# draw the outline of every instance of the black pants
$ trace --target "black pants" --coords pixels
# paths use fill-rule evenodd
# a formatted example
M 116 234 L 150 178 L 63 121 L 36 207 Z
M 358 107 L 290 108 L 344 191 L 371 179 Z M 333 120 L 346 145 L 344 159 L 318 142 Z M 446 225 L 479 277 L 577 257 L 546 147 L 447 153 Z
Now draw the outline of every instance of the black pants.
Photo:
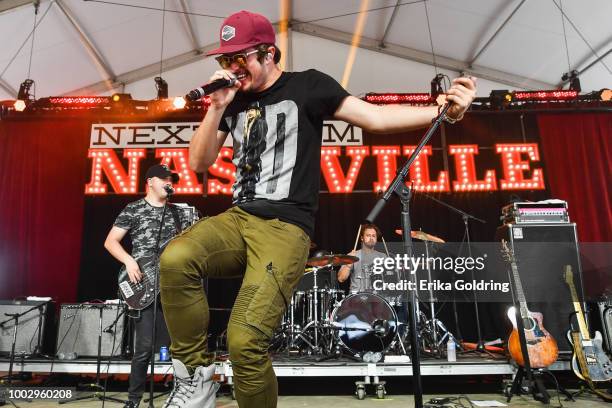
M 147 373 L 149 367 L 151 355 L 153 318 L 154 306 L 150 306 L 141 311 L 139 317 L 136 311 L 129 314 L 138 316 L 131 319 L 134 326 L 134 348 L 129 379 L 128 398 L 131 401 L 140 401 L 145 390 Z M 156 337 L 159 343 L 159 338 L 168 338 L 162 311 L 161 304 L 158 299 Z M 169 346 L 169 341 L 162 345 Z

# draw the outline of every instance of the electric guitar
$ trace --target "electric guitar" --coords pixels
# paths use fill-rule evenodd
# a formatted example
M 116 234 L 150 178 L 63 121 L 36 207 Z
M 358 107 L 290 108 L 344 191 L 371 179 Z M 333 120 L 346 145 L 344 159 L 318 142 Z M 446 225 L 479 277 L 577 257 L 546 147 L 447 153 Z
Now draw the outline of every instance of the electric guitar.
M 570 290 L 579 328 L 579 347 L 581 347 L 586 361 L 586 366 L 588 370 L 588 376 L 593 382 L 606 381 L 612 380 L 612 364 L 602 348 L 602 334 L 598 331 L 595 332 L 595 337 L 591 339 L 581 305 L 579 301 L 574 283 L 572 270 L 570 265 L 565 265 L 565 280 L 568 285 Z M 572 369 L 578 378 L 585 380 L 584 375 L 578 362 L 575 349 L 572 358 Z M 570 343 L 575 347 L 572 335 L 572 330 L 570 329 L 567 334 Z
M 159 258 L 157 254 L 153 254 L 136 260 L 143 275 L 141 281 L 137 283 L 131 283 L 124 264 L 120 269 L 118 277 L 119 289 L 119 294 L 131 309 L 138 310 L 144 309 L 153 303 L 154 299 L 159 293 Z M 201 217 L 200 213 L 195 207 L 182 203 L 172 203 L 169 211 L 174 211 L 173 208 L 182 212 L 184 221 L 187 227 L 196 223 Z M 175 236 L 173 236 L 160 244 L 159 254 Z M 172 215 L 177 223 L 178 216 Z M 154 285 L 157 277 L 157 287 Z M 177 231 L 182 230 L 177 227 Z
M 516 293 L 519 303 L 519 312 L 523 324 L 530 368 L 543 368 L 549 366 L 557 360 L 558 354 L 558 347 L 555 340 L 543 326 L 543 314 L 536 312 L 532 312 L 528 310 L 526 301 L 513 252 L 507 246 L 506 242 L 502 240 L 502 254 L 506 260 L 510 265 Z M 508 351 L 513 360 L 520 366 L 525 366 L 525 360 L 522 353 L 516 317 L 516 308 L 513 306 L 507 310 L 507 315 L 512 324 L 513 328 L 508 340 Z
M 119 271 L 119 292 L 121 296 L 130 308 L 137 310 L 142 310 L 149 306 L 153 301 L 159 292 L 159 283 L 156 288 L 155 283 L 156 277 L 159 282 L 159 260 L 157 254 L 153 254 L 136 260 L 143 275 L 141 281 L 136 283 L 131 283 L 124 264 Z

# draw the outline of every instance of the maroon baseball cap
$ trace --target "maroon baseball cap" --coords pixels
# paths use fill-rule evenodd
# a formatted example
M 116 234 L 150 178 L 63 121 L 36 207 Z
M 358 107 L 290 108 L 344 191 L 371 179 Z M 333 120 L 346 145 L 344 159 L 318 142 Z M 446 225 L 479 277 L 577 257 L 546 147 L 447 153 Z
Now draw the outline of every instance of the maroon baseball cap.
M 219 54 L 225 54 L 237 52 L 260 44 L 275 44 L 275 32 L 272 25 L 268 19 L 262 15 L 243 10 L 228 16 L 224 21 L 220 30 L 220 47 L 206 53 L 207 56 Z

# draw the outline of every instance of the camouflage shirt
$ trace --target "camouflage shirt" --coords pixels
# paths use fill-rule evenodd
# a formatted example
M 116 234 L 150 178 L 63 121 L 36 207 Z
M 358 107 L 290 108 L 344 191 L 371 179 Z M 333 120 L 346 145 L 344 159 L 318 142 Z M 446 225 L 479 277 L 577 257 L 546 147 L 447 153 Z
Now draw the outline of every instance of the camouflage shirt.
M 118 216 L 113 225 L 128 231 L 132 242 L 132 254 L 133 258 L 138 259 L 155 254 L 157 237 L 163 207 L 154 207 L 143 198 L 127 205 Z M 171 238 L 177 234 L 174 218 L 171 209 L 168 207 L 166 211 L 160 242 L 160 247 L 163 248 Z M 181 209 L 177 207 L 182 229 L 188 228 L 189 224 L 187 218 Z

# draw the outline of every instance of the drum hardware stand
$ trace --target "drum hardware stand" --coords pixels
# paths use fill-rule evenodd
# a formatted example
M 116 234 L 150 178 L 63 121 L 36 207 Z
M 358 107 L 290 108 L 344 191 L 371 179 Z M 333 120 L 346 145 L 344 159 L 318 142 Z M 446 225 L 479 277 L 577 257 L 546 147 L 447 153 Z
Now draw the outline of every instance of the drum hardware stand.
M 412 258 L 414 253 L 412 243 L 409 205 L 412 191 L 404 184 L 410 167 L 416 159 L 418 155 L 437 129 L 444 118 L 451 104 L 447 103 L 442 109 L 440 113 L 433 121 L 431 125 L 409 158 L 404 165 L 398 172 L 396 176 L 382 196 L 366 218 L 369 223 L 373 223 L 386 204 L 389 199 L 395 194 L 399 197 L 402 206 L 401 217 L 402 224 L 403 248 L 406 255 Z M 418 335 L 416 327 L 417 322 L 416 307 L 416 290 L 409 290 L 409 318 L 411 341 L 411 355 L 413 375 L 413 383 L 415 404 L 415 408 L 423 408 L 423 392 L 421 379 L 420 360 L 418 344 Z M 416 284 L 416 275 L 411 273 L 411 283 Z
M 320 358 L 315 361 L 320 362 L 326 361 L 336 359 L 338 360 L 344 357 L 352 360 L 356 362 L 362 362 L 362 359 L 361 359 L 355 355 L 353 355 L 342 350 L 341 345 L 340 347 L 340 342 L 336 340 L 335 342 L 334 349 L 333 353 L 327 355 Z M 339 331 L 344 329 L 338 328 Z
M 311 315 L 312 320 L 307 323 L 298 335 L 298 337 L 305 341 L 310 347 L 313 353 L 320 353 L 322 349 L 319 343 L 323 336 L 319 332 L 322 326 L 319 321 L 318 310 L 318 305 L 319 301 L 318 299 L 319 289 L 317 285 L 317 273 L 319 269 L 323 269 L 327 266 L 322 267 L 312 267 L 313 279 L 313 287 L 312 291 L 313 299 L 312 303 L 313 307 L 312 317 Z M 304 336 L 304 333 L 308 331 L 311 327 L 313 329 L 314 343 L 309 342 Z
M 461 216 L 464 224 L 464 235 L 463 240 L 466 244 L 468 251 L 468 257 L 473 258 L 469 225 L 469 220 L 472 219 L 484 224 L 486 221 L 469 214 L 426 193 L 423 193 L 424 196 L 451 210 L 453 212 Z M 495 356 L 490 351 L 486 350 L 484 341 L 482 337 L 482 331 L 480 321 L 477 295 L 475 289 L 473 292 L 473 301 L 477 333 L 477 344 L 475 349 L 467 352 L 485 353 L 493 357 Z M 453 307 L 456 327 L 459 343 L 460 344 L 463 339 L 460 332 L 455 298 L 453 300 Z M 471 269 L 471 277 L 474 281 L 474 271 Z

